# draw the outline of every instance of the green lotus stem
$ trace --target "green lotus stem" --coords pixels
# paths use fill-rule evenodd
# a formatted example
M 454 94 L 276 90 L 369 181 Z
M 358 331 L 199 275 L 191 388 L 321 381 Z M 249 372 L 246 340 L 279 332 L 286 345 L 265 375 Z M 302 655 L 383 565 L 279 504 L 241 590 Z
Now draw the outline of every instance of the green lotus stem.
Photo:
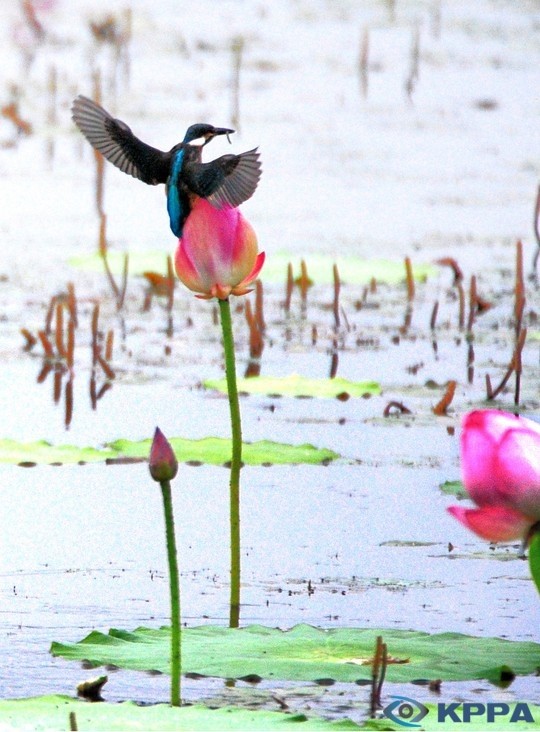
M 540 594 L 540 522 L 537 522 L 530 530 L 527 539 L 529 543 L 529 565 L 533 581 L 534 581 L 537 590 Z
M 240 608 L 240 565 L 241 561 L 240 542 L 240 475 L 242 455 L 242 439 L 240 410 L 236 377 L 235 354 L 230 305 L 229 299 L 219 301 L 225 360 L 227 385 L 230 413 L 232 436 L 232 454 L 230 472 L 230 602 L 229 628 L 239 628 Z
M 181 702 L 181 638 L 180 615 L 180 591 L 176 544 L 170 480 L 162 480 L 160 484 L 162 493 L 166 531 L 166 537 L 169 571 L 170 600 L 171 610 L 171 706 L 180 706 Z

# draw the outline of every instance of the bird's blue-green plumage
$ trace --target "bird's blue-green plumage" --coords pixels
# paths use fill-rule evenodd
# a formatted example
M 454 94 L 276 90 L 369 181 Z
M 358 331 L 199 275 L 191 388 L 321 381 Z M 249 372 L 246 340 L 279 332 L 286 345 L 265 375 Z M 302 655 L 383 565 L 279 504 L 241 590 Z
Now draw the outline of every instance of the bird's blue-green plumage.
M 216 136 L 232 134 L 234 130 L 198 123 L 189 127 L 182 143 L 177 144 L 168 151 L 162 151 L 147 144 L 135 136 L 127 124 L 115 118 L 99 105 L 87 97 L 79 96 L 74 100 L 72 109 L 74 121 L 93 147 L 120 170 L 150 185 L 167 184 L 167 207 L 171 228 L 176 237 L 181 238 L 184 224 L 189 216 L 193 204 L 199 198 L 204 198 L 217 209 L 228 207 L 236 208 L 251 197 L 257 186 L 261 173 L 261 166 L 257 150 L 253 149 L 238 155 L 224 155 L 208 163 L 202 163 L 202 148 Z
M 183 211 L 178 184 L 184 157 L 184 151 L 180 150 L 176 154 L 174 158 L 169 179 L 167 185 L 167 208 L 170 220 L 170 228 L 179 239 L 182 235 L 183 227 L 182 223 L 183 219 Z

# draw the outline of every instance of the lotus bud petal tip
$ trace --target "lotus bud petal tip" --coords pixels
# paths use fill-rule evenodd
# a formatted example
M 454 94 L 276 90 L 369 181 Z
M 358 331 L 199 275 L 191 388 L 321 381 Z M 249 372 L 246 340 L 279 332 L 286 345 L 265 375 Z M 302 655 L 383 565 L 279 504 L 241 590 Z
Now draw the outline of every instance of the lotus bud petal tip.
M 178 462 L 172 446 L 158 427 L 156 428 L 149 456 L 149 468 L 151 476 L 156 482 L 170 481 L 175 477 L 178 471 Z

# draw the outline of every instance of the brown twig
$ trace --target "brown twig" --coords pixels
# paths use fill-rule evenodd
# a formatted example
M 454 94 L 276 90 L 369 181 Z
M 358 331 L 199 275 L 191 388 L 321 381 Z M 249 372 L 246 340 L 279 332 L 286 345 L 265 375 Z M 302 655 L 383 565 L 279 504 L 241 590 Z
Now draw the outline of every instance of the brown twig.
M 363 32 L 361 39 L 358 66 L 360 81 L 361 92 L 363 97 L 367 98 L 368 94 L 369 74 L 369 28 L 366 27 Z
M 252 309 L 250 301 L 246 299 L 245 302 L 245 317 L 249 328 L 250 338 L 250 359 L 258 359 L 262 354 L 264 347 L 264 342 L 257 318 Z
M 440 401 L 433 408 L 433 413 L 438 416 L 443 416 L 447 414 L 447 410 L 453 400 L 457 384 L 457 382 L 453 380 L 448 382 L 446 390 L 444 395 Z
M 122 275 L 122 281 L 119 294 L 119 297 L 117 301 L 117 310 L 122 310 L 125 300 L 126 293 L 127 289 L 129 268 L 129 253 L 124 253 L 124 259 Z
M 514 314 L 514 322 L 516 339 L 518 338 L 522 327 L 523 317 L 526 300 L 525 295 L 525 290 L 523 266 L 523 249 L 522 242 L 518 239 L 516 246 L 516 268 L 515 291 Z
M 263 285 L 262 281 L 258 279 L 255 283 L 255 317 L 257 324 L 257 326 L 261 334 L 266 330 L 266 325 L 264 317 L 264 296 Z
M 418 24 L 413 31 L 411 40 L 410 63 L 409 73 L 405 83 L 405 89 L 408 100 L 412 102 L 412 97 L 416 87 L 419 77 L 420 44 L 420 29 Z
M 336 338 L 333 341 L 333 347 L 331 353 L 331 359 L 329 373 L 329 378 L 334 379 L 337 374 L 339 362 L 339 357 L 337 343 Z
M 57 352 L 61 358 L 65 358 L 66 354 L 66 351 L 64 343 L 64 329 L 63 308 L 63 304 L 57 301 L 56 310 L 55 344 Z
M 333 294 L 333 306 L 334 324 L 336 331 L 340 328 L 339 300 L 340 291 L 341 287 L 341 283 L 338 269 L 337 264 L 334 263 L 333 268 L 333 281 L 334 285 Z
M 394 411 L 400 414 L 412 414 L 411 410 L 405 406 L 402 402 L 394 401 L 390 401 L 386 406 L 383 412 L 383 416 L 386 418 L 390 416 Z
M 63 370 L 60 368 L 58 362 L 54 368 L 53 394 L 53 400 L 56 405 L 60 400 L 62 392 L 62 388 Z
M 309 288 L 313 284 L 308 275 L 307 267 L 306 263 L 303 258 L 300 265 L 301 269 L 301 273 L 299 278 L 297 279 L 297 283 L 300 289 L 302 307 L 305 308 L 307 300 L 307 293 Z
M 19 113 L 18 106 L 15 102 L 13 102 L 6 105 L 2 106 L 1 111 L 2 116 L 11 121 L 15 127 L 18 135 L 23 135 L 28 136 L 32 134 L 32 125 L 21 117 Z
M 65 416 L 64 421 L 66 429 L 69 429 L 72 420 L 73 414 L 73 378 L 74 377 L 70 376 L 67 381 L 65 387 Z
M 100 365 L 104 372 L 106 377 L 110 380 L 115 379 L 115 372 L 99 352 L 96 355 L 96 362 Z
M 522 328 L 518 341 L 514 349 L 511 361 L 505 374 L 498 387 L 497 386 L 494 390 L 491 385 L 491 380 L 488 373 L 486 376 L 486 389 L 487 393 L 486 398 L 489 401 L 493 400 L 502 392 L 515 369 L 516 364 L 521 364 L 521 354 L 526 340 L 527 328 Z
M 286 313 L 290 312 L 291 301 L 294 284 L 292 263 L 289 262 L 287 267 L 286 290 L 284 305 L 284 309 Z
M 467 331 L 471 334 L 476 314 L 477 297 L 476 276 L 472 275 L 470 280 L 469 297 L 469 314 L 467 324 Z
M 76 297 L 75 290 L 73 283 L 67 283 L 67 306 L 70 314 L 70 318 L 73 322 L 74 326 L 76 327 L 78 326 L 77 301 Z
M 26 341 L 24 347 L 24 351 L 29 351 L 37 344 L 37 339 L 29 330 L 25 328 L 21 328 L 20 331 Z
M 44 350 L 44 354 L 46 358 L 50 359 L 54 358 L 54 350 L 51 344 L 45 331 L 38 331 L 38 337 L 42 345 Z
M 407 284 L 407 298 L 409 302 L 413 302 L 415 295 L 415 290 L 414 275 L 411 260 L 409 257 L 405 257 L 406 282 Z
M 439 307 L 439 302 L 437 299 L 434 303 L 432 310 L 430 321 L 430 328 L 432 331 L 435 330 L 437 318 Z
M 113 356 L 114 334 L 114 330 L 109 330 L 106 337 L 105 354 L 105 358 L 107 361 L 111 361 Z
M 66 356 L 66 360 L 68 368 L 72 371 L 74 364 L 75 335 L 75 323 L 71 317 L 68 322 L 67 345 Z
M 52 296 L 48 307 L 45 319 L 45 323 L 44 332 L 48 335 L 50 335 L 52 328 L 52 321 L 55 311 L 57 300 L 57 296 Z
M 100 308 L 99 303 L 96 303 L 94 307 L 92 312 L 91 325 L 91 339 L 92 361 L 92 365 L 94 368 L 97 360 L 98 348 L 98 343 L 99 333 L 98 329 L 99 313 Z
M 536 241 L 537 247 L 533 260 L 532 270 L 533 277 L 537 277 L 537 267 L 538 259 L 540 255 L 540 186 L 539 184 L 537 191 L 534 210 L 533 229 Z
M 370 718 L 375 718 L 377 711 L 382 706 L 381 702 L 382 688 L 384 681 L 388 659 L 387 647 L 383 640 L 382 636 L 377 636 L 375 651 L 372 663 L 372 670 L 370 696 Z
M 25 20 L 28 26 L 40 42 L 45 38 L 45 32 L 36 15 L 35 9 L 31 0 L 22 0 L 22 8 Z
M 456 288 L 458 292 L 459 308 L 459 314 L 458 319 L 459 329 L 463 330 L 465 323 L 465 293 L 462 282 L 461 280 L 456 282 Z
M 454 278 L 454 286 L 459 282 L 463 281 L 464 276 L 462 271 L 459 265 L 455 259 L 450 257 L 445 257 L 437 260 L 436 259 L 436 263 L 443 266 L 447 266 L 451 268 L 453 272 Z
M 76 714 L 73 710 L 69 714 L 69 728 L 70 732 L 78 732 L 78 730 Z

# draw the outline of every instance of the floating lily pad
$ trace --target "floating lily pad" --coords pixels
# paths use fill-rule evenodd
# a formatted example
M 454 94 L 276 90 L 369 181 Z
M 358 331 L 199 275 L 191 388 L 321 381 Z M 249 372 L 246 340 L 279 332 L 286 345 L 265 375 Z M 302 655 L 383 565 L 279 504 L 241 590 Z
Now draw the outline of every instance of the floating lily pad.
M 80 447 L 72 445 L 62 445 L 56 446 L 44 441 L 24 443 L 8 439 L 1 439 L 0 444 L 0 463 L 25 464 L 29 465 L 36 464 L 56 464 L 98 462 L 117 456 L 114 451 L 106 449 L 98 449 L 91 447 Z
M 333 265 L 337 264 L 341 279 L 347 284 L 367 284 L 374 278 L 379 283 L 396 284 L 406 280 L 404 261 L 384 259 L 366 259 L 344 256 L 334 257 L 326 254 L 308 253 L 303 258 L 306 263 L 308 274 L 311 280 L 318 284 L 325 284 L 333 282 Z M 301 257 L 278 252 L 267 257 L 261 276 L 262 281 L 284 283 L 289 262 L 293 265 L 293 277 L 300 276 L 300 265 Z M 166 274 L 166 256 L 173 254 L 173 247 L 170 251 L 129 252 L 129 274 L 142 276 L 144 272 L 153 271 Z M 69 263 L 76 268 L 87 271 L 103 272 L 104 267 L 102 259 L 97 253 L 69 258 Z M 416 280 L 423 281 L 429 276 L 434 276 L 438 271 L 436 267 L 430 264 L 413 262 L 413 275 Z M 111 251 L 108 255 L 109 267 L 114 274 L 121 274 L 124 267 L 124 252 Z
M 286 377 L 256 377 L 238 380 L 238 391 L 252 394 L 256 394 L 303 397 L 333 398 L 344 395 L 351 397 L 363 397 L 367 395 L 377 395 L 381 393 L 381 387 L 377 382 L 373 381 L 352 382 L 342 378 L 329 378 L 321 379 L 309 378 L 294 374 Z M 225 379 L 209 379 L 204 382 L 205 387 L 227 393 L 227 384 Z
M 384 259 L 365 259 L 354 256 L 335 256 L 317 253 L 308 253 L 302 257 L 281 252 L 268 257 L 261 276 L 263 280 L 283 282 L 285 278 L 289 262 L 293 265 L 293 277 L 299 277 L 301 258 L 305 261 L 309 278 L 317 284 L 325 284 L 333 282 L 333 265 L 336 264 L 342 281 L 351 284 L 368 284 L 373 278 L 379 283 L 395 284 L 406 281 L 406 273 L 404 261 Z M 437 273 L 437 268 L 430 264 L 413 262 L 413 275 L 416 280 L 423 281 Z
M 452 481 L 446 481 L 440 485 L 440 490 L 445 494 L 454 496 L 460 500 L 464 499 L 469 497 L 467 492 L 462 482 L 458 480 Z
M 299 625 L 287 631 L 255 625 L 241 629 L 207 626 L 188 628 L 182 631 L 183 659 L 183 672 L 237 679 L 251 674 L 270 679 L 313 681 L 324 677 L 347 683 L 370 678 L 373 653 L 377 636 L 382 635 L 392 661 L 388 666 L 386 675 L 387 681 L 408 682 L 418 679 L 439 678 L 445 680 L 488 679 L 498 683 L 510 670 L 514 674 L 532 674 L 540 664 L 540 645 L 532 642 L 513 642 L 496 638 L 481 638 L 455 633 L 429 634 L 422 632 L 387 629 L 340 628 L 325 630 L 306 625 Z M 69 659 L 88 662 L 94 665 L 114 664 L 119 667 L 143 671 L 152 670 L 169 672 L 170 628 L 151 629 L 142 627 L 133 632 L 111 629 L 108 634 L 93 632 L 77 644 L 52 643 L 51 654 Z
M 147 460 L 150 451 L 151 439 L 136 442 L 120 439 L 108 444 L 102 449 L 66 445 L 55 446 L 43 441 L 24 443 L 6 439 L 0 441 L 0 463 L 9 463 L 22 465 L 53 464 L 67 464 L 106 461 L 113 463 L 134 460 Z M 325 448 L 318 448 L 310 444 L 292 445 L 267 441 L 260 441 L 253 443 L 243 443 L 243 460 L 245 464 L 253 465 L 274 464 L 316 464 L 327 463 L 340 457 L 337 453 Z M 197 462 L 216 465 L 222 465 L 231 459 L 231 439 L 209 437 L 198 440 L 180 438 L 171 438 L 170 441 L 180 462 Z
M 338 454 L 328 449 L 318 448 L 310 444 L 305 444 L 296 446 L 264 440 L 253 443 L 243 443 L 242 452 L 242 460 L 247 465 L 308 463 L 312 464 L 325 463 L 338 458 Z M 209 464 L 222 465 L 231 459 L 231 439 L 209 437 L 199 440 L 189 440 L 182 438 L 170 438 L 169 440 L 179 460 L 183 462 L 190 461 L 199 461 Z M 147 439 L 139 442 L 132 442 L 128 440 L 121 439 L 108 444 L 109 448 L 117 452 L 118 456 L 130 458 L 147 458 L 150 450 L 151 440 Z
M 119 704 L 101 703 L 91 704 L 62 695 L 0 701 L 0 726 L 3 732 L 14 730 L 69 730 L 69 714 L 74 713 L 78 729 L 99 732 L 138 730 L 161 732 L 183 730 L 194 732 L 218 732 L 231 730 L 277 730 L 290 727 L 305 730 L 359 730 L 358 725 L 348 720 L 332 722 L 318 718 L 308 718 L 302 714 L 289 714 L 271 711 L 255 711 L 230 707 L 211 709 L 202 705 L 193 705 L 176 708 L 163 704 L 140 706 L 132 702 L 124 702 Z

